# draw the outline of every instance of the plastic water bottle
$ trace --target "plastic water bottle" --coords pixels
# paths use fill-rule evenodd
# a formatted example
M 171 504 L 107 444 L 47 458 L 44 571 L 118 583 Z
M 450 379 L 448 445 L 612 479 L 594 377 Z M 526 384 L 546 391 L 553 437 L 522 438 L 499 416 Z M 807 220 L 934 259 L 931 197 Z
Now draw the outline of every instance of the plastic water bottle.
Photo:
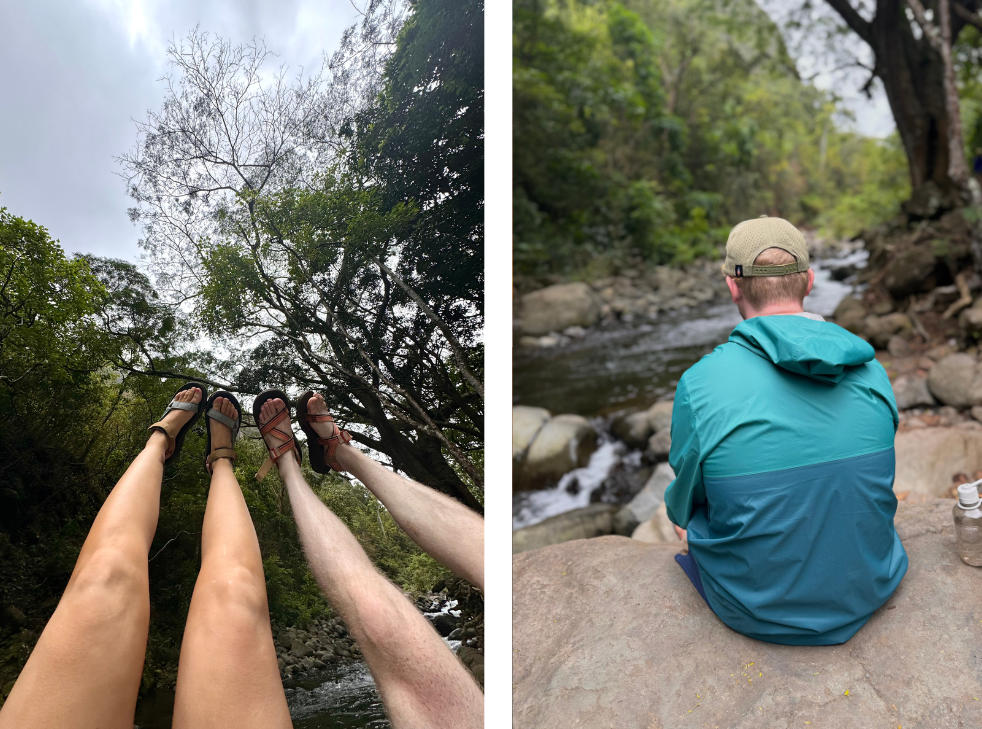
M 979 496 L 978 489 L 979 482 L 958 485 L 958 502 L 953 508 L 953 512 L 958 552 L 963 562 L 969 565 L 978 567 L 982 566 L 982 500 Z

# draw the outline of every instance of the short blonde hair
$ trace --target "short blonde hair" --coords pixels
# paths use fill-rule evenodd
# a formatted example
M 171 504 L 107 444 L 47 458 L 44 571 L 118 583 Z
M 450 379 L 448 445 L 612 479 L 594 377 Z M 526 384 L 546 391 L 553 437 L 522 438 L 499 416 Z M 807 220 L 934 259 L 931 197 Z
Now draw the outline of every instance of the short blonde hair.
M 779 302 L 789 302 L 802 303 L 807 294 L 808 284 L 808 273 L 806 271 L 782 276 L 758 276 L 734 278 L 744 298 L 755 309 L 760 309 L 767 305 Z M 796 262 L 795 257 L 783 249 L 771 247 L 761 252 L 754 261 L 754 265 L 782 265 Z

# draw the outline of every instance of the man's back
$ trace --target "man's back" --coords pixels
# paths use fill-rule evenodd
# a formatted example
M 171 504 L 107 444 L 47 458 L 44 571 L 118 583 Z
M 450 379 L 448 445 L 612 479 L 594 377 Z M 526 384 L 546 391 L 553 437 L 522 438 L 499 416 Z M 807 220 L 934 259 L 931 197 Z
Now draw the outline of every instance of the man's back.
M 795 315 L 751 317 L 735 329 L 729 340 L 689 370 L 678 386 L 673 417 L 670 461 L 678 477 L 665 495 L 671 520 L 688 530 L 689 547 L 698 564 L 709 603 L 723 621 L 745 635 L 772 642 L 803 645 L 840 643 L 850 638 L 894 591 L 906 571 L 907 559 L 892 523 L 895 512 L 893 442 L 898 415 L 889 380 L 869 345 L 835 325 Z

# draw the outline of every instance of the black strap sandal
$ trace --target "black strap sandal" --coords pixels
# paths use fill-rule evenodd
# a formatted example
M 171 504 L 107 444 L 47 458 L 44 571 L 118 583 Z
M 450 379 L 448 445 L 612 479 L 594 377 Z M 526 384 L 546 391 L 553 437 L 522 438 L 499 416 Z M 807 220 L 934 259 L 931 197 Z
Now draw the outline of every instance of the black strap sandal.
M 206 417 L 228 426 L 231 430 L 231 441 L 234 446 L 242 421 L 242 408 L 236 397 L 227 391 L 218 391 L 208 399 Z M 212 474 L 212 464 L 219 459 L 227 458 L 234 462 L 237 457 L 236 451 L 231 447 L 221 447 L 212 451 L 210 426 L 208 427 L 205 454 L 205 468 L 208 473 Z M 238 418 L 234 420 L 214 408 L 214 402 L 218 397 L 223 397 L 230 401 L 238 412 Z
M 188 402 L 180 402 L 173 398 L 165 410 L 160 420 L 150 426 L 148 430 L 162 432 L 168 437 L 169 445 L 173 447 L 172 454 L 165 459 L 165 465 L 179 458 L 186 434 L 200 417 L 203 410 L 203 406 L 207 397 L 207 390 L 203 384 L 190 382 L 180 388 L 175 394 L 195 388 L 200 389 L 202 393 L 202 398 L 198 403 Z M 194 415 L 178 430 L 174 432 L 176 425 L 172 422 L 164 422 L 167 415 L 174 410 L 194 411 Z
M 334 457 L 338 446 L 351 441 L 352 437 L 347 431 L 340 429 L 330 414 L 315 414 L 307 412 L 307 406 L 310 399 L 314 394 L 311 390 L 302 395 L 297 404 L 297 417 L 299 425 L 307 437 L 310 466 L 315 472 L 323 474 L 329 473 L 332 469 L 343 474 L 343 469 Z M 329 422 L 334 425 L 334 431 L 332 435 L 326 438 L 321 437 L 314 429 L 310 423 Z M 314 443 L 324 447 L 316 447 Z
M 297 445 L 290 423 L 290 402 L 288 396 L 280 390 L 270 389 L 263 392 L 255 399 L 253 406 L 253 416 L 258 427 L 260 421 L 262 406 L 271 399 L 281 399 L 285 405 L 270 421 L 259 427 L 261 435 L 269 451 L 269 456 L 260 468 L 256 475 L 257 480 L 262 481 L 272 468 L 285 453 L 293 450 L 298 463 L 302 464 L 302 455 Z M 266 435 L 272 433 L 286 441 L 278 446 L 271 446 L 266 440 Z M 285 427 L 276 427 L 285 420 Z

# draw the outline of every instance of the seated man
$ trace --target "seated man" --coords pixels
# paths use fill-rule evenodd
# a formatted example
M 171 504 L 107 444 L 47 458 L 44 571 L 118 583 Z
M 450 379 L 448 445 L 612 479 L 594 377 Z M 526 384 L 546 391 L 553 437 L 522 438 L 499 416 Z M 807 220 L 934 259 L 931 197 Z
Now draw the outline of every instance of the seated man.
M 889 380 L 869 344 L 819 316 L 802 311 L 814 281 L 804 237 L 789 221 L 764 217 L 738 224 L 729 234 L 723 271 L 733 300 L 745 320 L 733 330 L 728 340 L 688 370 L 678 384 L 673 411 L 670 463 L 677 475 L 665 495 L 668 516 L 688 542 L 690 554 L 676 557 L 716 615 L 734 630 L 759 640 L 790 645 L 826 645 L 847 642 L 894 591 L 907 570 L 907 557 L 893 525 L 897 502 L 892 489 L 895 467 L 893 444 L 899 416 Z

